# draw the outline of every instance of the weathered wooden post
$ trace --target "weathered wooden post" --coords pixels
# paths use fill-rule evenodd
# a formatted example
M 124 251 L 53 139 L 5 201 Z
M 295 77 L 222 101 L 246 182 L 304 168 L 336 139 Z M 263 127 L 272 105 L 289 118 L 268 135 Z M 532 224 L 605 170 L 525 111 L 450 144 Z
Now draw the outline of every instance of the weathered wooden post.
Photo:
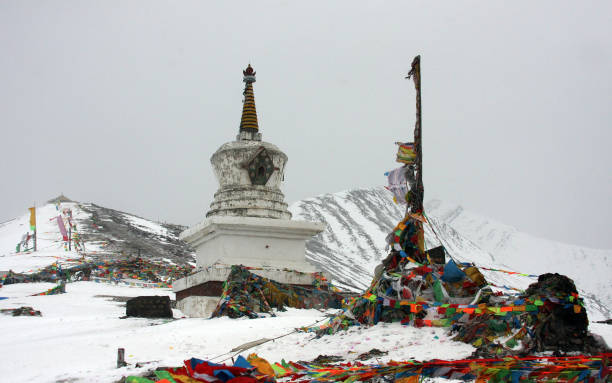
M 120 368 L 126 366 L 127 364 L 125 361 L 125 349 L 123 348 L 118 348 L 117 359 L 117 368 Z

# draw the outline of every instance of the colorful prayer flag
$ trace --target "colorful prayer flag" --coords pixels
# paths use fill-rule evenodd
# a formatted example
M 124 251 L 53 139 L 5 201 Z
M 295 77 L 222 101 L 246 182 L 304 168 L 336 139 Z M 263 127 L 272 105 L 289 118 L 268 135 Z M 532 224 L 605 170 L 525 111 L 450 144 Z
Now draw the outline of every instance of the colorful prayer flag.
M 57 219 L 58 226 L 61 234 L 62 234 L 63 238 L 63 241 L 67 241 L 69 240 L 67 232 L 64 224 L 63 219 L 61 215 L 58 215 L 56 219 Z
M 416 153 L 414 143 L 403 143 L 397 142 L 398 148 L 397 156 L 396 161 L 401 163 L 410 164 L 414 164 L 416 160 Z
M 36 229 L 36 214 L 35 207 L 31 207 L 30 209 L 29 207 L 30 213 L 30 229 L 31 231 L 35 231 Z

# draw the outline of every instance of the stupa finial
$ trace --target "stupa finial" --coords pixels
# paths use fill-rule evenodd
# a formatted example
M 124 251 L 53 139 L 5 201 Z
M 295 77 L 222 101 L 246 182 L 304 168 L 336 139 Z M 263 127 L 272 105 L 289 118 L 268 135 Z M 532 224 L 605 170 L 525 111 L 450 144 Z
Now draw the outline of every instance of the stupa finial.
M 254 132 L 254 133 L 258 132 L 258 123 L 252 84 L 256 81 L 255 75 L 256 73 L 249 63 L 247 68 L 243 72 L 245 85 L 243 107 L 240 125 L 240 131 Z

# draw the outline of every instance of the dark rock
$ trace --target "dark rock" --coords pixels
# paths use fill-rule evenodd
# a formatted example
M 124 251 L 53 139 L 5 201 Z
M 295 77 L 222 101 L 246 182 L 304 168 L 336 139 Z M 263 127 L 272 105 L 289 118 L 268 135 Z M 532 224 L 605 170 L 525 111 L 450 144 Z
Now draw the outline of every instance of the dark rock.
M 444 246 L 440 246 L 427 250 L 427 253 L 434 264 L 445 264 L 446 262 L 446 252 Z
M 335 363 L 342 361 L 343 361 L 343 357 L 334 355 L 319 355 L 318 357 L 311 361 L 311 363 L 319 365 L 325 365 Z
M 23 306 L 18 308 L 12 309 L 4 309 L 0 310 L 1 313 L 14 316 L 42 316 L 41 312 L 37 310 L 35 310 L 31 307 L 29 307 Z
M 138 296 L 140 297 L 133 298 L 127 301 L 126 306 L 126 316 L 131 317 L 158 318 L 173 318 L 170 302 L 170 298 L 167 296 Z
M 577 290 L 573 281 L 564 275 L 548 273 L 538 276 L 538 282 L 531 284 L 525 292 L 525 296 L 536 296 L 555 297 L 563 301 L 558 304 L 553 304 L 548 301 L 540 308 L 539 321 L 535 328 L 535 341 L 536 351 L 543 351 L 547 350 L 568 352 L 569 351 L 585 351 L 589 349 L 598 348 L 593 339 L 588 333 L 588 316 L 583 306 L 579 312 L 574 312 L 574 304 L 579 304 L 578 300 L 569 304 L 565 300 L 573 294 L 577 295 Z
M 365 353 L 360 354 L 356 359 L 359 360 L 364 361 L 369 359 L 383 356 L 389 353 L 387 352 L 389 351 L 382 351 L 378 349 L 374 348 L 369 351 Z

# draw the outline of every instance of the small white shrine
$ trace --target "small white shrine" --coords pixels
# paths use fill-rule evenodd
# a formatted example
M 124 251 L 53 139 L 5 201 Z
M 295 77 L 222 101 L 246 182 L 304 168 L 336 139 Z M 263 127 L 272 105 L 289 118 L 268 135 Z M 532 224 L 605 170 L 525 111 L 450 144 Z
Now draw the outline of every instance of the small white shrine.
M 256 73 L 250 65 L 243 71 L 245 86 L 242 116 L 238 135 L 234 141 L 223 144 L 210 158 L 219 186 L 205 220 L 181 233 L 180 238 L 192 246 L 196 253 L 196 272 L 175 282 L 173 286 L 177 299 L 177 307 L 190 317 L 208 317 L 217 305 L 222 289 L 222 285 L 231 271 L 231 265 L 241 265 L 251 267 L 253 273 L 279 282 L 300 285 L 310 285 L 313 281 L 312 273 L 318 270 L 305 260 L 305 241 L 325 229 L 325 223 L 292 220 L 279 185 L 283 180 L 287 156 L 275 145 L 262 141 L 259 130 L 253 90 Z

